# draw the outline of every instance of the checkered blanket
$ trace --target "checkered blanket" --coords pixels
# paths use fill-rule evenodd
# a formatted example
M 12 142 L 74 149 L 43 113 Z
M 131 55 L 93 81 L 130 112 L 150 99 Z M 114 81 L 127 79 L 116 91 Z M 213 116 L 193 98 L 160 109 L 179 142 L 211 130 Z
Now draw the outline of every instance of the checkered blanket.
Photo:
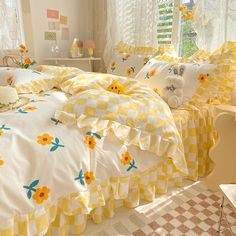
M 187 173 L 186 165 L 183 150 L 182 141 L 176 127 L 170 110 L 168 106 L 157 94 L 147 87 L 142 87 L 136 80 L 104 74 L 85 73 L 67 81 L 60 86 L 63 91 L 73 95 L 63 107 L 56 111 L 55 118 L 67 124 L 77 123 L 78 128 L 88 127 L 94 132 L 104 136 L 111 131 L 126 145 L 134 145 L 163 157 L 172 158 L 174 163 L 178 170 Z

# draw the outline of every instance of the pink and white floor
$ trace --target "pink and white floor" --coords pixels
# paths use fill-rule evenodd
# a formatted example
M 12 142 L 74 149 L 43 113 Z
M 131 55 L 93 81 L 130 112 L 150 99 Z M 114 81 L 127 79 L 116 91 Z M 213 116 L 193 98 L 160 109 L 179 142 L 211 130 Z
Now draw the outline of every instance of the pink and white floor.
M 90 221 L 88 223 L 86 230 L 82 236 L 119 236 L 123 235 L 127 236 L 131 235 L 136 236 L 155 236 L 159 235 L 164 236 L 178 236 L 182 235 L 191 236 L 197 235 L 210 236 L 218 235 L 217 230 L 220 211 L 220 206 L 222 194 L 219 192 L 210 192 L 205 186 L 203 181 L 199 181 L 194 183 L 190 181 L 186 181 L 183 187 L 179 188 L 170 188 L 167 194 L 157 196 L 153 202 L 149 203 L 143 202 L 143 204 L 134 209 L 118 208 L 114 217 L 109 219 L 104 219 L 102 223 L 97 225 Z M 225 204 L 224 212 L 227 216 L 228 221 L 232 223 L 236 221 L 236 214 L 232 209 L 228 208 L 229 204 Z M 229 230 L 224 226 L 228 226 L 223 219 L 222 226 L 222 231 L 220 235 L 231 235 Z M 236 235 L 236 226 L 232 227 L 233 235 Z

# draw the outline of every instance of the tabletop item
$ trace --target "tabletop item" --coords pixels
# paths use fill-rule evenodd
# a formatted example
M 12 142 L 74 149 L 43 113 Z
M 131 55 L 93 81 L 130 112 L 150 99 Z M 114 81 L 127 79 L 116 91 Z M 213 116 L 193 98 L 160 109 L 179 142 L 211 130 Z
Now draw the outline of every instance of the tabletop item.
M 24 105 L 28 103 L 30 99 L 22 97 L 18 97 L 18 95 L 16 89 L 11 87 L 2 87 L 1 85 L 0 90 L 0 112 L 2 112 L 13 109 L 19 108 L 19 107 Z
M 88 53 L 91 58 L 93 55 L 94 50 L 95 46 L 95 44 L 93 40 L 88 40 L 87 43 Z
M 25 45 L 21 44 L 19 46 L 19 50 L 20 56 L 19 54 L 20 60 L 16 60 L 15 64 L 19 66 L 21 68 L 28 69 L 28 68 L 36 63 L 36 61 L 31 59 L 31 58 L 27 56 L 28 50 Z
M 78 52 L 78 56 L 81 57 L 83 56 L 83 41 L 78 39 L 77 38 L 76 44 L 77 42 Z

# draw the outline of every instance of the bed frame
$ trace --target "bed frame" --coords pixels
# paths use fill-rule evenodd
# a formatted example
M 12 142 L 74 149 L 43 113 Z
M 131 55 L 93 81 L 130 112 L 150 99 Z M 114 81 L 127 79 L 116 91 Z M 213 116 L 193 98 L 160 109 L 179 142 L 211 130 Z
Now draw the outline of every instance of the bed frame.
M 218 133 L 218 139 L 215 145 L 211 149 L 209 155 L 211 159 L 214 163 L 214 168 L 212 172 L 206 177 L 206 182 L 207 186 L 210 190 L 217 191 L 219 188 L 219 184 L 228 183 L 236 183 L 236 106 L 223 105 L 218 107 L 219 112 L 220 112 L 216 118 L 215 123 L 215 127 Z

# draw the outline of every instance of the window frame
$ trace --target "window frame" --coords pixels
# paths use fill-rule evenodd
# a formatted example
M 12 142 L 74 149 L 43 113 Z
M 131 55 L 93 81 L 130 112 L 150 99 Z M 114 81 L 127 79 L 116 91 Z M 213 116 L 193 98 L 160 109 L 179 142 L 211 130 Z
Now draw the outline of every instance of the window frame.
M 168 45 L 173 45 L 174 48 L 178 56 L 183 56 L 182 53 L 183 45 L 182 41 L 183 41 L 182 35 L 183 31 L 182 17 L 182 13 L 178 10 L 181 5 L 186 3 L 183 3 L 183 0 L 172 0 L 168 1 L 168 0 L 166 2 L 166 4 L 173 4 L 173 11 L 172 26 L 170 29 L 172 30 L 170 44 L 165 44 Z M 159 36 L 159 32 L 157 32 L 157 38 L 158 42 L 161 41 Z M 161 5 L 162 3 L 163 2 L 158 3 Z M 161 16 L 158 17 L 162 17 L 162 14 Z M 162 43 L 158 44 L 161 45 L 161 44 Z

